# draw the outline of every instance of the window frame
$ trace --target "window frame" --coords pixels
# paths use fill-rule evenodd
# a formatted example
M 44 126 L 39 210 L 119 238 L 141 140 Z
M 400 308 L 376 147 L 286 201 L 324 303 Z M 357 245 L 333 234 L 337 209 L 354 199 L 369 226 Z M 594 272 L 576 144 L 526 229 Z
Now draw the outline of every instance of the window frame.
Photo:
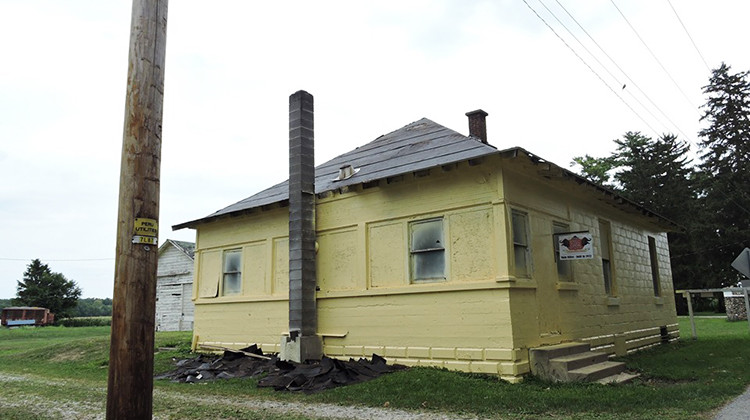
M 222 270 L 221 287 L 220 296 L 236 296 L 242 294 L 242 263 L 243 255 L 242 248 L 235 248 L 233 249 L 228 249 L 223 251 L 222 260 Z M 230 256 L 237 256 L 238 260 L 236 270 L 228 270 L 228 264 Z M 231 287 L 231 292 L 228 292 L 227 284 L 229 276 L 236 277 L 236 283 L 237 281 L 236 289 Z
M 527 212 L 516 209 L 511 209 L 511 233 L 510 237 L 513 251 L 513 272 L 516 277 L 523 278 L 532 278 L 531 247 L 529 229 L 529 216 Z M 517 232 L 516 225 L 516 217 L 523 222 L 523 228 L 521 232 Z M 519 267 L 519 255 L 524 255 L 522 267 Z M 518 242 L 517 239 L 522 239 L 516 236 L 522 233 L 524 242 Z M 518 250 L 522 250 L 522 254 L 519 254 Z
M 570 260 L 560 260 L 560 247 L 559 234 L 569 232 L 571 232 L 570 225 L 567 223 L 559 221 L 552 221 L 553 250 L 557 276 L 560 282 L 574 282 L 573 265 Z M 566 273 L 561 273 L 561 268 L 565 268 Z
M 412 284 L 420 283 L 427 283 L 447 281 L 447 251 L 445 243 L 446 230 L 445 227 L 445 222 L 443 217 L 436 217 L 432 218 L 416 220 L 408 222 L 408 229 L 409 270 L 409 279 Z M 438 242 L 441 246 L 415 248 L 415 238 L 415 227 L 422 225 L 429 225 L 431 224 L 439 225 L 439 237 Z M 418 263 L 431 257 L 435 259 L 436 255 L 442 262 L 441 274 L 434 276 L 418 276 L 422 270 L 419 269 Z
M 647 235 L 648 242 L 651 272 L 653 289 L 655 297 L 661 297 L 662 295 L 661 282 L 659 270 L 658 255 L 656 244 L 656 238 Z
M 613 257 L 613 252 L 611 236 L 611 223 L 604 220 L 599 220 L 599 237 L 600 253 L 602 264 L 602 271 L 605 294 L 610 297 L 617 297 L 617 288 Z

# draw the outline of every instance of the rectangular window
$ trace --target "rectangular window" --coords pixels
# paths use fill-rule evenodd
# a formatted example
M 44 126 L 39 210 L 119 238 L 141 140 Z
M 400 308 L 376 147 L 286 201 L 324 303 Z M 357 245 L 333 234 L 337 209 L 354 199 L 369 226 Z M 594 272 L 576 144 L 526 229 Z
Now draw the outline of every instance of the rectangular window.
M 648 241 L 650 260 L 652 279 L 654 294 L 657 297 L 661 295 L 660 284 L 660 280 L 656 245 L 655 238 L 648 236 Z
M 233 250 L 228 250 L 224 252 L 223 267 L 222 295 L 235 295 L 240 294 L 242 285 L 241 271 L 242 249 L 235 249 Z
M 560 260 L 560 242 L 557 234 L 568 232 L 570 232 L 570 228 L 569 225 L 559 222 L 553 222 L 554 256 L 557 268 L 557 272 L 559 281 L 573 281 L 573 276 L 571 264 L 570 260 Z
M 410 256 L 411 276 L 412 282 L 417 282 L 440 281 L 445 280 L 445 250 L 443 238 L 443 218 L 411 222 L 409 225 L 410 229 Z
M 516 277 L 530 277 L 530 248 L 528 238 L 528 214 L 514 210 L 511 213 L 511 218 L 515 271 Z
M 610 223 L 603 221 L 599 221 L 600 246 L 605 293 L 609 296 L 615 296 L 616 294 L 613 272 L 611 249 L 611 234 Z

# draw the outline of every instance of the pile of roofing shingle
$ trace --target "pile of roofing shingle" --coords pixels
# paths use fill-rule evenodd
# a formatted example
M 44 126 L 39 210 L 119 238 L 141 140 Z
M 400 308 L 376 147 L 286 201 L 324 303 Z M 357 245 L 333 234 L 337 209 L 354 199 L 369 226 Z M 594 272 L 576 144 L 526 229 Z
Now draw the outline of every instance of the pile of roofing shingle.
M 371 380 L 383 374 L 403 369 L 403 365 L 388 365 L 385 359 L 373 353 L 371 360 L 363 359 L 345 361 L 324 357 L 319 361 L 309 361 L 305 363 L 296 363 L 279 360 L 276 355 L 265 355 L 255 345 L 238 351 L 225 350 L 221 357 L 206 355 L 200 355 L 194 358 L 177 361 L 175 370 L 156 376 L 156 379 L 170 379 L 175 382 L 193 383 L 210 380 L 249 377 L 259 378 L 258 387 L 272 387 L 277 390 L 316 392 L 322 390 Z

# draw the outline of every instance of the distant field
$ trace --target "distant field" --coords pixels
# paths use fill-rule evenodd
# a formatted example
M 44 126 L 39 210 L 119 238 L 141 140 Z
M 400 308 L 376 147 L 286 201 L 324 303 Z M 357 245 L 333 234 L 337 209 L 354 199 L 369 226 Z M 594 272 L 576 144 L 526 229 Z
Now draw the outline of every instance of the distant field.
M 512 419 L 548 417 L 559 419 L 708 419 L 722 405 L 750 385 L 750 335 L 746 322 L 729 323 L 723 319 L 697 319 L 698 340 L 691 340 L 688 317 L 680 317 L 682 342 L 637 353 L 624 358 L 630 368 L 642 372 L 641 379 L 630 385 L 608 386 L 589 384 L 552 384 L 530 378 L 520 384 L 512 385 L 491 377 L 420 368 L 384 376 L 371 382 L 335 389 L 312 395 L 281 393 L 255 388 L 255 380 L 233 380 L 194 385 L 156 381 L 153 413 L 164 418 L 287 419 L 325 418 L 337 413 L 356 418 L 390 417 L 399 414 L 419 413 L 437 418 L 476 416 L 483 418 Z M 0 329 L 0 419 L 95 418 L 105 412 L 109 327 Z M 176 359 L 189 357 L 190 332 L 161 332 L 156 335 L 157 347 L 177 349 L 155 353 L 155 371 L 162 372 L 171 369 Z

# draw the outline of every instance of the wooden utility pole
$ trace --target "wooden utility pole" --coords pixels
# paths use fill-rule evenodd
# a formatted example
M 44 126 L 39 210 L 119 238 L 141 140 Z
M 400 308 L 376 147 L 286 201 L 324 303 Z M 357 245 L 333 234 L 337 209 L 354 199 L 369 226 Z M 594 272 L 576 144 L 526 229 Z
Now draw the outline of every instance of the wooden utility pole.
M 167 14 L 168 0 L 133 0 L 126 99 L 120 181 L 113 306 L 107 401 L 107 419 L 152 419 L 152 409 L 156 276 L 158 256 L 158 229 L 161 135 Z

